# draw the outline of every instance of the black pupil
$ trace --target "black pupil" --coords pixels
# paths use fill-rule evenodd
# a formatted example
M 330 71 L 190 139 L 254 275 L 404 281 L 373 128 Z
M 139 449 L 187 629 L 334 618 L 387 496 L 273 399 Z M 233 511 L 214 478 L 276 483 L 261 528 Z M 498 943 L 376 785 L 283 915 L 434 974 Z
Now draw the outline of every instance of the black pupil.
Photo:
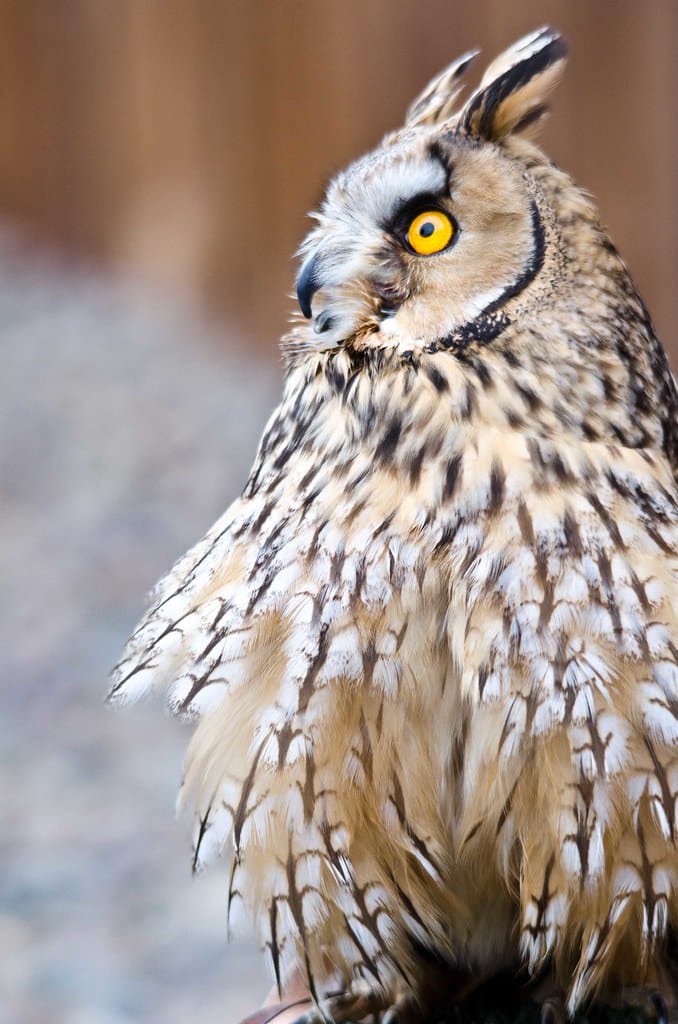
M 421 225 L 419 230 L 420 236 L 425 237 L 423 238 L 430 237 L 434 233 L 435 229 L 435 225 L 430 221 L 426 221 Z

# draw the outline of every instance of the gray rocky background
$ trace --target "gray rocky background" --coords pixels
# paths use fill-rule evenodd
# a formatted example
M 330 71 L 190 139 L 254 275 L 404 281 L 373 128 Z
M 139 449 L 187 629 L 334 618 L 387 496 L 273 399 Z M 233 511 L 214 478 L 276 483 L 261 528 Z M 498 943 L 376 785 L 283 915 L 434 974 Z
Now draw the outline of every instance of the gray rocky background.
M 269 985 L 264 963 L 252 945 L 226 942 L 226 877 L 222 868 L 193 880 L 190 871 L 190 822 L 175 822 L 174 803 L 187 731 L 156 705 L 116 713 L 104 705 L 107 672 L 143 609 L 147 590 L 238 493 L 251 463 L 258 437 L 279 388 L 275 355 L 265 367 L 247 359 L 246 348 L 223 345 L 223 332 L 188 311 L 35 250 L 10 230 L 0 231 L 0 642 L 2 653 L 0 812 L 0 1024 L 130 1024 L 229 1024 L 255 1008 Z

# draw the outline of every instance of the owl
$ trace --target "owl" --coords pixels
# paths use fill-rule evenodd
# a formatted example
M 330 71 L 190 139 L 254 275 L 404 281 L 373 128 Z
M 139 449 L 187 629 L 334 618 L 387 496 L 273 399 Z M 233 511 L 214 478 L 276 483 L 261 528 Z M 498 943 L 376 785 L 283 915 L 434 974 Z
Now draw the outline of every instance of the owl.
M 602 228 L 593 202 L 530 141 L 567 56 L 565 40 L 546 27 L 521 40 L 491 63 L 476 90 L 461 103 L 459 81 L 476 54 L 466 54 L 436 78 L 410 108 L 403 126 L 332 181 L 303 248 L 297 284 L 299 311 L 283 343 L 286 372 L 281 402 L 269 420 L 242 495 L 162 580 L 115 670 L 111 699 L 121 704 L 163 689 L 173 711 L 194 721 L 181 796 L 196 809 L 195 867 L 223 852 L 229 862 L 228 904 L 231 924 L 252 923 L 280 988 L 301 972 L 316 1003 L 305 1022 L 341 1022 L 373 1014 L 386 1022 L 419 1020 L 503 970 L 540 980 L 568 1015 L 589 1002 L 662 991 L 659 1016 L 676 1001 L 669 949 L 678 925 L 678 395 L 666 357 L 623 261 Z

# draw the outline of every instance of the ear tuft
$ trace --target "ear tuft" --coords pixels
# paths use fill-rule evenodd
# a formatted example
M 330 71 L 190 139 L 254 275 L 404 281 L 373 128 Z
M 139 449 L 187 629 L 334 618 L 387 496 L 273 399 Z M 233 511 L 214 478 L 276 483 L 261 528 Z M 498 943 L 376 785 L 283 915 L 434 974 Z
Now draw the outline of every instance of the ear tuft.
M 470 97 L 460 113 L 457 130 L 462 134 L 491 141 L 500 139 L 512 133 L 521 131 L 535 123 L 546 111 L 546 99 L 557 83 L 564 68 L 568 48 L 565 39 L 548 27 L 544 27 L 520 40 L 494 60 L 488 67 L 478 88 Z
M 409 128 L 435 124 L 446 120 L 453 114 L 455 102 L 461 90 L 459 80 L 477 57 L 479 51 L 469 51 L 456 60 L 430 82 L 408 109 L 404 127 Z

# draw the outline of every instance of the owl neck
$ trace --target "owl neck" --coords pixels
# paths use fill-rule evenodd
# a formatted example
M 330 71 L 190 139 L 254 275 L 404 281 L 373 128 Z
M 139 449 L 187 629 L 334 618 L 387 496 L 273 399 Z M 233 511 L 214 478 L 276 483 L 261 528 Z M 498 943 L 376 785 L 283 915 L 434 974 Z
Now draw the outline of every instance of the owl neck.
M 587 294 L 573 289 L 568 301 L 508 325 L 492 339 L 472 338 L 456 347 L 406 351 L 376 348 L 345 348 L 307 357 L 290 367 L 283 407 L 296 421 L 294 435 L 322 456 L 342 452 L 347 459 L 360 452 L 416 476 L 437 451 L 452 452 L 491 434 L 499 438 L 517 432 L 539 444 L 603 445 L 662 451 L 676 467 L 678 406 L 675 387 L 661 345 L 617 255 L 618 288 L 631 289 L 622 313 L 601 309 L 597 314 L 587 311 Z

